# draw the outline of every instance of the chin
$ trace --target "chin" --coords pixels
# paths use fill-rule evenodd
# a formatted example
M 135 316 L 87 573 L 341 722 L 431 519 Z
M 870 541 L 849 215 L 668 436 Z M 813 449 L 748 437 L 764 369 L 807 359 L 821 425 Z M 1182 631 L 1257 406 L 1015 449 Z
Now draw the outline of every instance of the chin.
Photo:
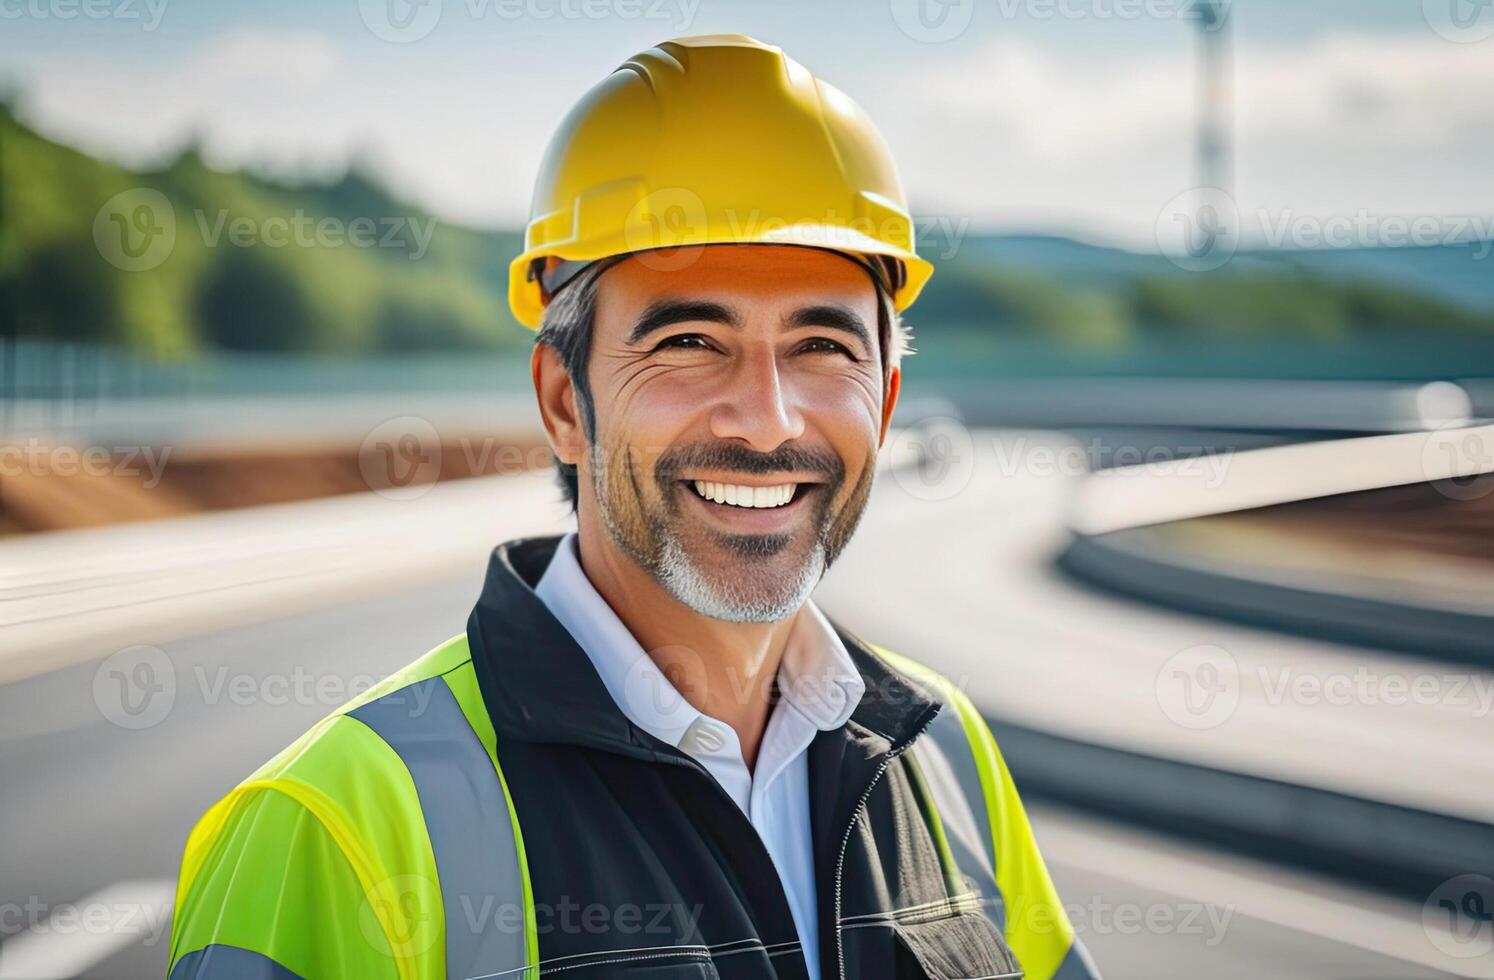
M 756 557 L 743 556 L 739 550 L 751 540 L 784 537 L 777 535 L 743 535 L 724 545 L 745 565 L 737 575 L 720 561 L 701 561 L 673 540 L 666 547 L 658 577 L 663 587 L 683 603 L 702 615 L 730 622 L 778 622 L 795 614 L 809 597 L 824 572 L 824 550 L 816 544 L 808 556 L 793 558 L 784 551 L 791 539 L 767 554 Z

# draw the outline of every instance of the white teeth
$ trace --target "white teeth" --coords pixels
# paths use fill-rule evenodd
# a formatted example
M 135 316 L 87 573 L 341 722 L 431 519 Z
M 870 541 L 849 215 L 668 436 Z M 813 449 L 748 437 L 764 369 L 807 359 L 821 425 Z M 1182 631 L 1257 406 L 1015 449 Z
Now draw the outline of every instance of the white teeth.
M 719 503 L 749 508 L 771 508 L 785 505 L 794 498 L 795 483 L 768 487 L 751 487 L 696 480 L 692 484 L 697 493 L 704 498 Z

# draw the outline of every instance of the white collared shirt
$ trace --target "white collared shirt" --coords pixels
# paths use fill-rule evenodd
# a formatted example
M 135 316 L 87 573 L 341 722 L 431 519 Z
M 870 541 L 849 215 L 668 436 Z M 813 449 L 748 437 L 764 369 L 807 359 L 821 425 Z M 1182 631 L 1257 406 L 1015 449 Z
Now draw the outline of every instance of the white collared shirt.
M 807 749 L 818 731 L 839 729 L 849 718 L 864 693 L 864 682 L 838 636 L 813 601 L 806 602 L 789 636 L 778 676 L 780 698 L 769 717 L 754 771 L 747 769 L 735 729 L 691 706 L 656 665 L 587 578 L 579 560 L 578 535 L 570 532 L 562 539 L 535 592 L 588 656 L 615 702 L 634 725 L 691 756 L 709 772 L 743 811 L 757 830 L 783 882 L 811 979 L 819 980 L 819 942 L 810 811 Z

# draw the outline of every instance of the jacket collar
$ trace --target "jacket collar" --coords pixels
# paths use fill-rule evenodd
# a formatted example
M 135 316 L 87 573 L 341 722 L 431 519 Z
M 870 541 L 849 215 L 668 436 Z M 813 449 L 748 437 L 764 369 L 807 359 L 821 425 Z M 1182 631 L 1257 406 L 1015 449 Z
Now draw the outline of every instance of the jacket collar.
M 492 554 L 483 591 L 468 621 L 467 635 L 480 688 L 498 737 L 532 742 L 582 745 L 657 760 L 666 746 L 631 724 L 612 699 L 589 658 L 533 590 L 562 540 L 559 535 L 515 539 L 498 546 Z M 890 750 L 906 742 L 924 728 L 940 704 L 933 692 L 893 670 L 858 637 L 830 619 L 865 682 L 865 693 L 847 725 L 884 739 Z

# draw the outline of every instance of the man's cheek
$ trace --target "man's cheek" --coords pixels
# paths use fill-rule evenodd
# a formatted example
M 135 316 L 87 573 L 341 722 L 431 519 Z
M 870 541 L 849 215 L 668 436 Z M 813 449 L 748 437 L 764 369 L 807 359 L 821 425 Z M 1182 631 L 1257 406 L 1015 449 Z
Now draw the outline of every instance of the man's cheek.
M 659 461 L 671 447 L 667 440 L 634 434 L 630 441 L 631 448 L 640 469 L 652 474 L 657 473 Z

